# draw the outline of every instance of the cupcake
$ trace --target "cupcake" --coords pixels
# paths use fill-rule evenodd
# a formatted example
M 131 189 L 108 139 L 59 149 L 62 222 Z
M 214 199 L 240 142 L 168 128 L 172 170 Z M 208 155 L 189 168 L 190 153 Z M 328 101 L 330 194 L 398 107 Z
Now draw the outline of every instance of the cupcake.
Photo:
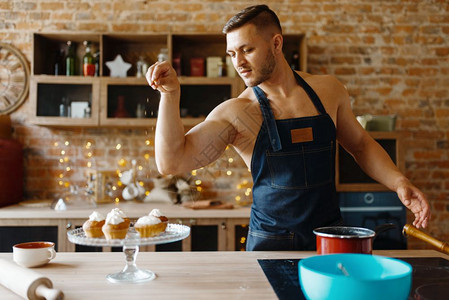
M 134 225 L 135 230 L 139 233 L 141 238 L 145 238 L 157 236 L 158 235 L 165 231 L 167 224 L 162 222 L 159 218 L 158 218 L 154 216 L 148 215 L 146 216 L 140 217 Z
M 144 238 L 156 236 L 165 231 L 167 226 L 168 221 L 167 217 L 163 216 L 159 209 L 153 209 L 149 214 L 138 219 L 134 226 L 135 230 L 140 233 L 141 238 Z
M 98 238 L 103 237 L 102 227 L 105 223 L 105 218 L 103 214 L 96 212 L 98 211 L 93 211 L 90 215 L 88 220 L 85 221 L 82 227 L 87 237 L 94 238 Z
M 159 218 L 161 221 L 162 222 L 166 224 L 168 223 L 168 218 L 164 216 L 163 216 L 159 209 L 153 209 L 150 213 L 149 215 L 152 216 Z
M 130 224 L 130 220 L 126 216 L 119 208 L 114 209 L 107 215 L 105 223 L 102 227 L 102 230 L 107 240 L 114 239 L 124 239 L 128 231 Z
M 128 223 L 128 227 L 130 223 L 130 220 L 122 210 L 118 208 L 114 208 L 107 214 L 106 221 L 110 216 L 115 215 L 117 215 L 124 219 L 125 222 Z

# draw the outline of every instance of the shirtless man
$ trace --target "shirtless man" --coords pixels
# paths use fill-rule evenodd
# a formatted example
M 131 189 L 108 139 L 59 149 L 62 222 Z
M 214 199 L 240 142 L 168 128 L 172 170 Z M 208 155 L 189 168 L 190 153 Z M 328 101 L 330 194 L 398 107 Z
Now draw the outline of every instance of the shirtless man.
M 149 68 L 146 77 L 151 87 L 160 91 L 161 95 L 155 137 L 156 164 L 162 174 L 178 174 L 205 166 L 220 157 L 227 145 L 232 145 L 250 168 L 253 179 L 253 201 L 246 250 L 315 250 L 314 228 L 342 224 L 335 186 L 335 149 L 338 141 L 355 159 L 362 169 L 371 177 L 396 192 L 404 205 L 414 213 L 416 227 L 426 227 L 430 217 L 429 205 L 423 193 L 411 183 L 398 169 L 384 150 L 358 123 L 352 112 L 347 91 L 337 79 L 328 75 L 315 75 L 292 71 L 282 52 L 283 40 L 281 25 L 276 14 L 265 5 L 258 5 L 244 9 L 229 20 L 223 29 L 227 42 L 227 51 L 235 68 L 247 87 L 237 98 L 228 100 L 219 105 L 207 116 L 206 120 L 185 133 L 180 117 L 180 85 L 175 72 L 169 62 L 158 62 Z

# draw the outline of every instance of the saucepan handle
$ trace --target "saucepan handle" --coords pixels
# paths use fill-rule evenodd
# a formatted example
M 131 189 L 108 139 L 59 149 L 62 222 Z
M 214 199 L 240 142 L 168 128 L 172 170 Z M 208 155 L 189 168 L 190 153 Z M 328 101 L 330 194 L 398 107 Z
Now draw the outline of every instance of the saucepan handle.
M 380 225 L 376 227 L 375 228 L 374 230 L 376 234 L 375 237 L 379 236 L 377 235 L 387 230 L 393 229 L 397 227 L 396 224 L 392 223 L 386 223 L 381 225 Z

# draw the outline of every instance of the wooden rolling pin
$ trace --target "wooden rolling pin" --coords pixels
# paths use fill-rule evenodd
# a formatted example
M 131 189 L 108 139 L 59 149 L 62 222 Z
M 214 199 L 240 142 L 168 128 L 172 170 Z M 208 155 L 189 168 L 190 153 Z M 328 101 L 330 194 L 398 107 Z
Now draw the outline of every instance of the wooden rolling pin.
M 25 299 L 36 300 L 46 299 L 49 300 L 61 300 L 64 298 L 64 294 L 60 290 L 54 289 L 51 280 L 32 270 L 22 267 L 11 261 L 0 259 L 0 283 L 4 286 Z
M 405 224 L 403 228 L 403 234 L 405 235 L 412 236 L 430 244 L 437 248 L 437 250 L 443 253 L 448 254 L 449 254 L 449 245 L 445 242 L 440 241 L 434 238 L 419 230 L 413 226 L 409 224 Z

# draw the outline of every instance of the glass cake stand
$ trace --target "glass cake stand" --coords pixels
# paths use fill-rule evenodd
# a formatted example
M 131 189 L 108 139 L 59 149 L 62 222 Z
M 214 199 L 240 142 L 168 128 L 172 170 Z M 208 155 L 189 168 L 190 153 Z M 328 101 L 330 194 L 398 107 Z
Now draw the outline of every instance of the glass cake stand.
M 122 246 L 126 260 L 126 264 L 123 270 L 117 273 L 108 274 L 106 277 L 110 282 L 117 283 L 139 283 L 153 280 L 156 276 L 154 272 L 147 270 L 139 269 L 136 264 L 136 260 L 139 250 L 139 246 L 162 244 L 174 242 L 184 239 L 190 235 L 190 229 L 188 226 L 177 224 L 168 224 L 166 230 L 158 236 L 147 238 L 141 238 L 133 227 L 130 228 L 125 239 L 116 239 L 108 240 L 104 238 L 90 238 L 86 236 L 82 228 L 71 230 L 67 233 L 69 241 L 76 244 L 87 246 L 112 246 L 110 247 Z

